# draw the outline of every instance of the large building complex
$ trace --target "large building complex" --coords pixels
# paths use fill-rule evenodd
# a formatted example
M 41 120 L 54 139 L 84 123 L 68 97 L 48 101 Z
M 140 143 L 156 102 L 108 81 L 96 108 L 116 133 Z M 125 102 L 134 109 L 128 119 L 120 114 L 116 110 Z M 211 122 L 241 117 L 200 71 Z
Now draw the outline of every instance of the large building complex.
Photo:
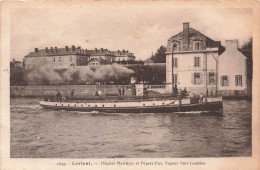
M 217 83 L 218 77 L 217 72 L 218 62 L 217 62 L 219 55 L 225 49 L 221 45 L 221 41 L 215 41 L 206 36 L 198 31 L 194 29 L 189 27 L 189 23 L 183 23 L 183 31 L 173 36 L 168 39 L 166 57 L 166 92 L 172 92 L 175 85 L 178 89 L 182 89 L 186 88 L 187 90 L 197 94 L 203 93 L 204 95 L 209 94 L 214 94 L 218 91 L 217 87 Z
M 25 69 L 35 69 L 39 68 L 44 65 L 48 65 L 54 68 L 60 69 L 67 68 L 71 66 L 94 65 L 110 64 L 117 61 L 132 61 L 136 60 L 134 54 L 124 50 L 122 51 L 111 51 L 107 49 L 102 49 L 104 48 L 99 49 L 95 48 L 94 50 L 83 49 L 80 47 L 71 46 L 71 48 L 67 46 L 64 47 L 66 48 L 60 48 L 54 47 L 42 49 L 35 48 L 35 52 L 30 52 L 29 54 L 25 56 L 24 61 L 24 65 Z

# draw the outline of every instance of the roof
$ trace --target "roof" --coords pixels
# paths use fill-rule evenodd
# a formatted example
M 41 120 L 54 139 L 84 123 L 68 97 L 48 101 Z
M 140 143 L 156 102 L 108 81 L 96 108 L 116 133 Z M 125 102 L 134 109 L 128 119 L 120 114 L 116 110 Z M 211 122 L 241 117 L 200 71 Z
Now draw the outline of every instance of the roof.
M 94 58 L 92 59 L 87 63 L 98 62 L 99 62 L 100 65 L 106 64 L 110 64 L 111 62 L 107 60 Z
M 72 50 L 72 48 L 68 48 L 68 52 L 66 49 L 67 48 L 57 48 L 57 51 L 54 47 L 52 51 L 50 50 L 52 49 L 48 49 L 48 52 L 46 52 L 46 49 L 41 49 L 37 51 L 39 52 L 31 52 L 27 55 L 24 57 L 43 57 L 48 56 L 65 55 L 91 55 L 87 52 L 88 51 L 80 48 L 75 48 L 75 50 Z

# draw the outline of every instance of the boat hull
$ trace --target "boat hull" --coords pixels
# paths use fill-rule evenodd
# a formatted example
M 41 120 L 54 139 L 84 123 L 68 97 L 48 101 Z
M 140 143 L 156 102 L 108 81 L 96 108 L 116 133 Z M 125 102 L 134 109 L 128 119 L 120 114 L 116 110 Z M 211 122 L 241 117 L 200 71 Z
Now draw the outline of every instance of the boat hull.
M 216 112 L 221 113 L 223 112 L 223 108 L 222 101 L 218 100 L 209 102 L 190 104 L 189 102 L 185 102 L 185 100 L 183 104 L 180 104 L 178 100 L 174 100 L 170 101 L 157 101 L 157 103 L 153 101 L 141 102 L 132 103 L 130 102 L 122 102 L 102 103 L 84 103 L 76 102 L 78 103 L 66 102 L 40 102 L 41 106 L 48 109 L 73 111 L 94 112 L 117 113 L 162 113 L 185 112 L 199 111 L 204 112 L 206 111 L 211 112 Z

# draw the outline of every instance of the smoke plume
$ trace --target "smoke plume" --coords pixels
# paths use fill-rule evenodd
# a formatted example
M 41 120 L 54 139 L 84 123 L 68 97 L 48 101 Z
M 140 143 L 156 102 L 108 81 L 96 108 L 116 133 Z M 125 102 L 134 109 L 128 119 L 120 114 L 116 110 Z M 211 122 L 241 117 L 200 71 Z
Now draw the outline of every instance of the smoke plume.
M 78 83 L 81 84 L 92 83 L 96 81 L 103 81 L 116 80 L 120 78 L 126 77 L 133 73 L 134 73 L 134 71 L 123 66 L 116 64 L 109 65 L 87 66 L 82 66 L 70 67 L 67 69 L 55 69 L 50 65 L 46 64 L 37 69 L 28 72 L 27 76 L 27 80 L 29 85 L 38 84 L 42 84 L 46 82 L 50 83 L 51 84 L 74 84 Z

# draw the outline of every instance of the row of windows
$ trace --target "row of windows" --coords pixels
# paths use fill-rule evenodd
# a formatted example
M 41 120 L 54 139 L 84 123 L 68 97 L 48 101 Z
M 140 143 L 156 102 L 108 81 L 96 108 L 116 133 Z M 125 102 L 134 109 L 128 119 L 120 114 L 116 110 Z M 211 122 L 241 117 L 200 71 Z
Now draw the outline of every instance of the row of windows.
M 169 43 L 168 48 L 172 49 L 172 51 L 180 51 L 180 47 L 179 42 L 175 42 L 172 44 L 172 48 L 171 45 L 171 43 Z M 202 41 L 193 41 L 193 50 L 198 51 L 196 50 L 201 50 L 202 48 Z
M 221 83 L 220 81 L 221 85 L 222 86 L 229 86 L 230 84 L 229 77 L 225 75 L 226 76 L 221 76 Z M 235 78 L 235 86 L 242 86 L 242 75 L 236 75 Z
M 192 82 L 192 84 L 202 84 L 203 78 L 202 73 L 193 73 L 191 78 Z M 208 72 L 207 83 L 210 84 L 215 84 L 216 82 L 216 77 L 214 72 L 210 72 L 209 74 Z M 229 77 L 227 76 L 221 76 L 221 86 L 229 86 Z M 242 86 L 242 75 L 236 75 L 235 78 L 235 86 Z M 173 83 L 176 84 L 178 83 L 178 74 L 173 74 Z
M 200 57 L 194 57 L 193 66 L 196 67 L 200 67 L 201 63 L 200 65 Z M 178 67 L 178 58 L 173 58 L 173 67 Z
M 64 58 L 63 57 L 59 57 L 57 60 L 54 56 L 53 58 L 53 62 L 63 62 Z M 70 61 L 72 61 L 72 57 L 70 55 Z

